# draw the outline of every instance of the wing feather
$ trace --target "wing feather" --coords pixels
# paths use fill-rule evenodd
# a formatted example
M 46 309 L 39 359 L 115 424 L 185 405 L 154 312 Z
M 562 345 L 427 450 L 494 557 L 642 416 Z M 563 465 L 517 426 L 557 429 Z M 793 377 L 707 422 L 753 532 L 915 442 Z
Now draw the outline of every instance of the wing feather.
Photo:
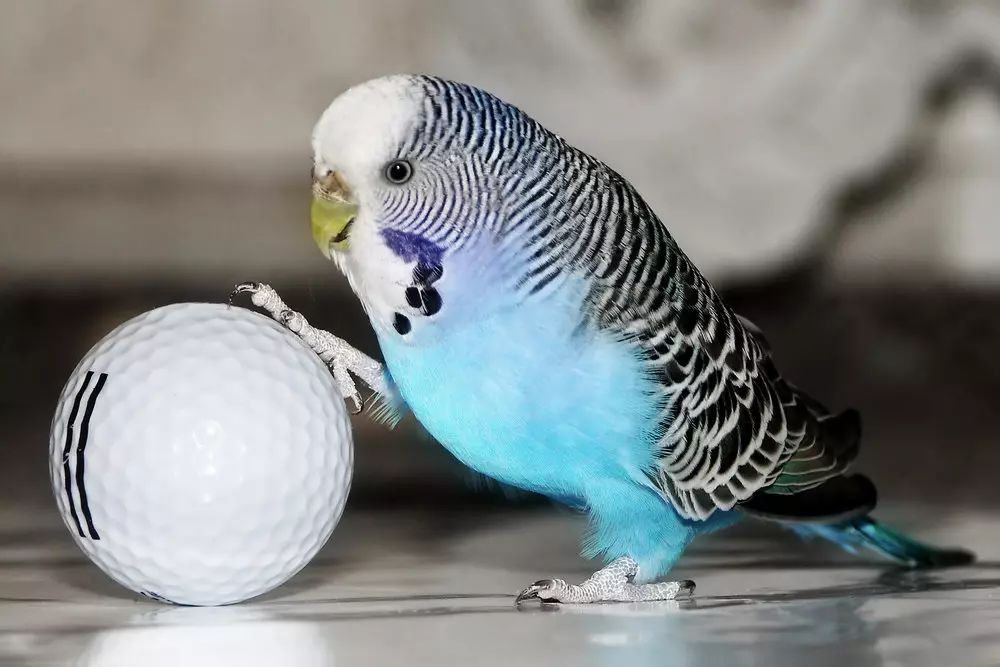
M 608 169 L 608 187 L 612 189 L 614 220 L 603 222 L 606 241 L 616 247 L 593 255 L 591 274 L 597 278 L 591 301 L 598 325 L 623 332 L 639 341 L 662 384 L 670 408 L 664 411 L 652 480 L 686 518 L 705 519 L 718 509 L 730 510 L 763 493 L 793 494 L 812 489 L 844 473 L 857 451 L 856 443 L 842 443 L 822 426 L 829 413 L 820 403 L 786 382 L 775 369 L 768 340 L 756 325 L 733 312 L 674 242 L 665 227 L 624 180 Z M 608 258 L 629 259 L 629 266 L 609 266 Z

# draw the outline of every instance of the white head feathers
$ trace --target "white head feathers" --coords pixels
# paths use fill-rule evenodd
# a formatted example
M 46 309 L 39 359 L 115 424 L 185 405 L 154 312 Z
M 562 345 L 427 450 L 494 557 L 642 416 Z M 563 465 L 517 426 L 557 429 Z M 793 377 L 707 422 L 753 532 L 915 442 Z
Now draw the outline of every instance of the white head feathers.
M 316 171 L 321 175 L 333 170 L 339 172 L 360 191 L 369 179 L 379 177 L 389 152 L 395 149 L 412 130 L 419 113 L 423 92 L 417 78 L 405 75 L 394 75 L 368 81 L 348 89 L 334 100 L 322 115 L 314 128 L 312 142 Z

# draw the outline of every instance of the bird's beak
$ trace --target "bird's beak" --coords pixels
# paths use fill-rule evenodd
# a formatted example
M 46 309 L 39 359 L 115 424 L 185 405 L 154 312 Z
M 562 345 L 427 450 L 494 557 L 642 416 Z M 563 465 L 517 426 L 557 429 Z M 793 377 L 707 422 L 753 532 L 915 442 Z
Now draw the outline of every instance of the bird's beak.
M 311 231 L 314 239 L 323 254 L 329 258 L 337 251 L 346 251 L 348 247 L 349 234 L 359 208 L 347 183 L 337 172 L 332 171 L 321 178 L 314 178 L 312 189 L 311 218 Z

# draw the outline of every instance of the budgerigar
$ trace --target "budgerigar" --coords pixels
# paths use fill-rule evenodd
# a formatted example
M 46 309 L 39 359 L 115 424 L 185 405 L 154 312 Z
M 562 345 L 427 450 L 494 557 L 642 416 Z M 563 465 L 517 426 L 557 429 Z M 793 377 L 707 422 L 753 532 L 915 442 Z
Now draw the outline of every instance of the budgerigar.
M 910 539 L 869 518 L 877 492 L 867 477 L 846 474 L 859 449 L 860 424 L 855 410 L 834 413 L 779 375 L 762 332 L 732 311 L 679 247 L 665 225 L 621 174 L 548 130 L 519 109 L 476 87 L 428 76 L 395 75 L 369 81 L 345 91 L 323 113 L 314 130 L 312 233 L 320 248 L 341 269 L 368 314 L 384 357 L 385 369 L 327 333 L 314 330 L 266 285 L 247 284 L 238 288 L 310 340 L 337 373 L 347 396 L 356 396 L 349 370 L 376 389 L 391 406 L 408 408 L 429 433 L 465 465 L 504 484 L 542 494 L 586 513 L 590 523 L 582 553 L 603 559 L 605 566 L 579 585 L 551 578 L 529 585 L 517 598 L 564 602 L 668 600 L 692 592 L 693 581 L 659 582 L 695 536 L 753 517 L 822 536 L 850 549 L 869 547 L 895 561 L 914 566 L 955 565 L 973 560 L 969 552 L 934 548 Z

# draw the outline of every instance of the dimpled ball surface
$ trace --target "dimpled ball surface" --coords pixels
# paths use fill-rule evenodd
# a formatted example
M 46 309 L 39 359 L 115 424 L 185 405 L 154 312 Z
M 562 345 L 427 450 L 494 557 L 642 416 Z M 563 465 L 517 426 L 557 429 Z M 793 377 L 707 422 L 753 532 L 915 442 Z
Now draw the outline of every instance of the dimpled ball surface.
M 345 509 L 353 467 L 353 445 L 349 417 L 339 390 L 327 367 L 300 339 L 260 313 L 223 304 L 185 303 L 154 309 L 123 323 L 92 348 L 68 380 L 59 401 L 50 432 L 50 469 L 55 497 L 66 524 L 79 546 L 110 577 L 132 590 L 166 602 L 199 606 L 236 603 L 262 594 L 284 583 L 308 563 L 327 541 Z

